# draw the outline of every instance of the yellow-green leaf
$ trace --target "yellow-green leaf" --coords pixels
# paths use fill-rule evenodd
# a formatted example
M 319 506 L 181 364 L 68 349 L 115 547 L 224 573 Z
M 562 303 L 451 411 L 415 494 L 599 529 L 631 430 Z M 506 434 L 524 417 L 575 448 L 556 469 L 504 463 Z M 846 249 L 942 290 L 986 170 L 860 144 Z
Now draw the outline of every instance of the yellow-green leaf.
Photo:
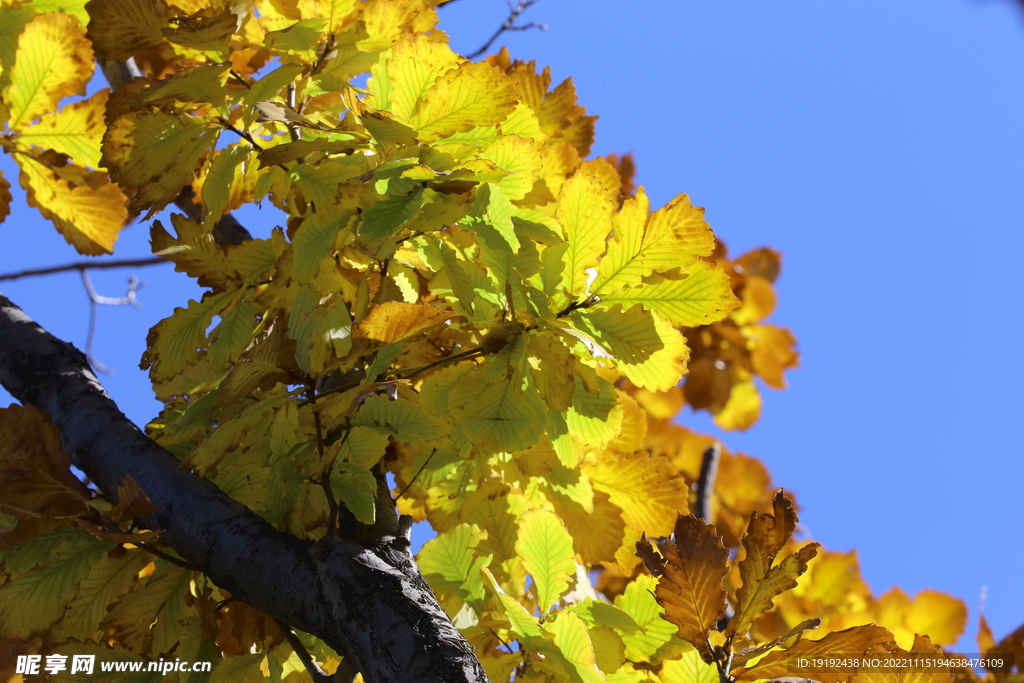
M 639 303 L 649 310 L 658 312 L 677 326 L 693 327 L 719 321 L 741 304 L 732 291 L 728 274 L 723 270 L 703 261 L 697 261 L 686 268 L 684 276 L 679 279 L 662 278 L 657 282 L 651 282 L 635 287 L 621 289 L 600 295 L 602 304 L 610 305 L 620 303 L 627 307 Z
M 173 378 L 184 370 L 186 366 L 195 361 L 197 352 L 206 345 L 206 331 L 209 327 L 214 315 L 219 314 L 223 306 L 228 303 L 227 295 L 222 293 L 206 297 L 200 302 L 191 300 L 186 308 L 176 308 L 170 317 L 166 318 L 151 329 L 147 338 L 147 349 L 140 364 L 141 369 L 151 368 L 150 375 L 154 381 L 163 381 Z
M 358 425 L 372 427 L 381 433 L 409 442 L 414 442 L 438 437 L 446 433 L 448 427 L 445 421 L 433 415 L 417 403 L 401 398 L 392 401 L 385 395 L 379 394 L 366 399 L 362 407 L 352 420 L 354 426 Z
M 614 356 L 618 368 L 636 385 L 654 391 L 665 391 L 677 384 L 685 372 L 689 353 L 684 338 L 671 324 L 657 313 L 646 311 L 638 304 L 624 311 L 621 304 L 609 309 L 601 308 L 578 311 L 571 316 L 576 327 L 595 339 Z
M 487 538 L 487 533 L 474 524 L 460 524 L 426 542 L 417 556 L 417 564 L 434 590 L 451 590 L 468 600 L 481 600 L 484 595 L 484 586 L 480 568 L 490 564 L 491 554 L 479 556 L 476 550 L 481 541 Z
M 565 265 L 562 278 L 563 287 L 572 299 L 587 296 L 588 270 L 596 268 L 599 259 L 606 249 L 606 239 L 612 229 L 613 198 L 599 178 L 582 169 L 564 183 L 559 195 L 556 216 L 563 229 L 568 245 L 563 258 Z
M 527 512 L 520 521 L 516 552 L 521 558 L 534 583 L 538 606 L 542 614 L 548 611 L 568 588 L 569 580 L 577 571 L 571 537 L 559 518 L 552 512 L 542 509 L 534 509 Z
M 109 92 L 103 89 L 90 98 L 64 107 L 58 111 L 45 113 L 38 122 L 23 129 L 18 140 L 38 147 L 47 148 L 68 155 L 76 165 L 99 169 L 101 154 L 100 145 L 105 129 L 104 114 Z
M 497 68 L 482 62 L 464 62 L 457 67 L 441 75 L 423 97 L 416 115 L 410 122 L 424 140 L 436 140 L 478 126 L 485 126 L 501 122 L 512 112 L 518 99 L 515 82 Z
M 330 481 L 332 490 L 336 498 L 342 502 L 356 517 L 359 521 L 365 524 L 374 524 L 376 512 L 377 481 L 373 473 L 367 468 L 357 463 L 349 461 L 344 461 L 336 464 L 336 471 L 332 473 Z
M 10 111 L 9 127 L 17 129 L 25 126 L 41 115 L 53 111 L 61 99 L 82 91 L 93 73 L 93 56 L 91 46 L 85 39 L 85 30 L 70 16 L 59 13 L 39 14 L 28 23 L 19 39 L 16 60 L 10 75 L 11 83 L 3 97 Z

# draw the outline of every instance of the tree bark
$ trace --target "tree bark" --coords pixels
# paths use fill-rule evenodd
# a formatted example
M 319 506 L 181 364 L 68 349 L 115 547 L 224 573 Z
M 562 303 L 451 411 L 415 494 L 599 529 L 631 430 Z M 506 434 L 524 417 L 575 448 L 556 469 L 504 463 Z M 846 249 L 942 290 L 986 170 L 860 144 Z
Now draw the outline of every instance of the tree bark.
M 80 350 L 50 335 L 5 297 L 0 294 L 0 383 L 17 399 L 49 415 L 70 458 L 111 500 L 125 474 L 131 475 L 156 507 L 156 512 L 141 521 L 146 528 L 163 530 L 160 538 L 222 588 L 249 605 L 300 630 L 316 635 L 356 665 L 368 683 L 450 683 L 488 680 L 472 649 L 446 616 L 419 572 L 404 538 L 388 538 L 371 546 L 331 535 L 314 544 L 283 533 L 194 473 L 180 469 L 177 459 L 146 436 L 124 416 L 102 388 Z

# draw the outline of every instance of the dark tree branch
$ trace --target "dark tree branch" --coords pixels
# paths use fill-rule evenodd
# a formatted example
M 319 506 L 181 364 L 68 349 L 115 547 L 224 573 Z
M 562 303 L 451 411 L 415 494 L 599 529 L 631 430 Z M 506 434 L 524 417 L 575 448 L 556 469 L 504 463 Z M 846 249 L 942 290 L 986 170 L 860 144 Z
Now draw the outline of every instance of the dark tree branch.
M 152 258 L 91 262 L 81 262 L 35 269 L 28 269 L 12 273 L 0 274 L 0 281 L 13 280 L 28 277 L 49 275 L 64 272 L 75 271 L 84 272 L 91 269 L 110 269 L 132 267 L 140 267 L 169 264 L 170 262 L 160 257 L 150 257 Z
M 323 670 L 312 657 L 293 629 L 288 625 L 278 619 L 276 622 L 288 641 L 297 656 L 303 664 L 312 679 L 316 683 L 332 683 L 332 677 Z
M 547 30 L 547 25 L 536 22 L 531 22 L 527 24 L 516 25 L 515 21 L 520 17 L 520 15 L 541 0 L 518 0 L 517 4 L 513 5 L 512 0 L 506 0 L 509 10 L 509 14 L 503 23 L 495 32 L 484 45 L 477 50 L 467 56 L 467 59 L 473 59 L 486 52 L 491 46 L 501 35 L 507 31 L 522 31 L 534 28 L 541 30 Z
M 160 539 L 231 595 L 265 614 L 318 637 L 357 667 L 368 683 L 450 683 L 488 680 L 472 649 L 441 609 L 408 551 L 408 541 L 391 536 L 366 544 L 338 536 L 327 536 L 314 544 L 283 533 L 207 481 L 180 467 L 177 459 L 138 430 L 120 411 L 100 385 L 82 352 L 48 334 L 7 298 L 0 295 L 0 383 L 18 400 L 48 414 L 72 463 L 87 474 L 110 501 L 116 502 L 117 485 L 127 473 L 140 485 L 157 511 L 136 521 L 142 527 L 162 530 Z
M 712 523 L 711 497 L 713 492 L 719 462 L 721 455 L 721 445 L 717 442 L 704 450 L 700 472 L 696 488 L 696 500 L 693 512 L 694 516 L 708 523 Z

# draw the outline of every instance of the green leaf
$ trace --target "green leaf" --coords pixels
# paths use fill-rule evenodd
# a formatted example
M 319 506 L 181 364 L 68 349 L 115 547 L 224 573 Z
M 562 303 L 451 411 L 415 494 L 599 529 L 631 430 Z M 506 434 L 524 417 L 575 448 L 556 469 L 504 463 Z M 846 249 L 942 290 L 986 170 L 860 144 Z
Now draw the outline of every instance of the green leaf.
M 656 577 L 642 574 L 626 587 L 624 593 L 615 599 L 615 606 L 626 612 L 634 621 L 641 630 L 632 634 L 622 634 L 626 649 L 627 658 L 634 661 L 649 661 L 652 655 L 671 640 L 677 629 L 673 624 L 661 618 L 661 608 L 656 601 L 654 593 L 658 581 Z
M 61 618 L 80 590 L 80 583 L 87 577 L 91 567 L 112 547 L 110 543 L 101 542 L 83 533 L 66 539 L 51 556 L 37 559 L 44 564 L 22 574 L 0 590 L 0 637 L 10 641 L 26 641 L 32 637 L 46 632 L 52 624 Z
M 294 253 L 292 268 L 292 276 L 296 282 L 304 284 L 316 275 L 323 261 L 341 229 L 347 224 L 351 216 L 348 212 L 330 212 L 323 210 L 313 214 L 304 220 L 292 238 Z
M 306 52 L 314 49 L 323 36 L 324 31 L 329 21 L 323 18 L 303 19 L 288 27 L 280 30 L 267 32 L 264 41 L 264 46 L 272 50 L 288 52 Z
M 538 606 L 542 614 L 550 610 L 568 588 L 570 578 L 576 573 L 575 556 L 571 537 L 559 518 L 552 512 L 542 509 L 534 509 L 527 512 L 520 521 L 516 551 L 533 580 L 536 592 Z
M 261 669 L 261 664 L 266 655 L 258 653 L 236 655 L 223 660 L 214 668 L 209 678 L 209 683 L 248 683 L 252 681 L 264 679 Z
M 197 351 L 206 346 L 206 329 L 210 326 L 213 316 L 218 314 L 229 301 L 227 293 L 222 293 L 205 297 L 202 302 L 190 301 L 187 308 L 176 308 L 170 317 L 163 320 L 151 329 L 147 338 L 147 349 L 140 364 L 141 369 L 151 368 L 150 375 L 154 382 L 169 380 L 181 373 L 189 364 L 195 361 Z
M 229 204 L 231 193 L 231 186 L 236 167 L 250 156 L 252 149 L 248 143 L 238 143 L 216 153 L 203 184 L 202 197 L 207 210 L 203 225 L 205 230 L 211 230 L 216 222 L 220 220 Z
M 372 427 L 380 433 L 408 442 L 414 442 L 439 437 L 448 432 L 448 426 L 445 421 L 433 415 L 417 403 L 401 398 L 390 400 L 386 395 L 378 394 L 366 399 L 362 407 L 352 420 L 352 425 Z
M 364 237 L 371 246 L 378 246 L 395 234 L 414 217 L 423 205 L 424 197 L 424 188 L 410 180 L 391 181 L 387 197 L 377 202 L 363 213 L 359 234 Z
M 50 633 L 50 637 L 58 642 L 71 638 L 83 639 L 100 637 L 99 624 L 107 615 L 107 607 L 131 590 L 138 580 L 138 574 L 150 561 L 149 556 L 139 550 L 129 551 L 122 550 L 118 552 L 103 555 L 90 567 L 86 576 L 82 579 L 78 593 L 70 603 L 63 618 Z
M 475 525 L 460 524 L 445 532 L 440 534 L 426 543 L 417 555 L 417 563 L 434 590 L 452 590 L 464 599 L 474 601 L 484 598 L 484 585 L 480 567 L 490 565 L 491 555 L 477 557 L 476 550 L 481 541 L 487 538 L 487 533 Z
M 247 130 L 259 113 L 253 106 L 258 102 L 269 100 L 277 96 L 286 86 L 297 78 L 307 67 L 302 64 L 285 64 L 267 74 L 254 83 L 243 99 L 244 113 L 243 122 Z
M 343 502 L 359 521 L 365 524 L 372 525 L 375 520 L 376 510 L 377 480 L 369 469 L 357 463 L 345 461 L 336 464 L 336 471 L 332 473 L 330 481 L 332 490 L 337 500 Z
M 354 426 L 349 429 L 348 434 L 336 449 L 337 453 L 336 457 L 338 461 L 350 461 L 367 468 L 373 467 L 384 456 L 386 448 L 389 442 L 389 437 L 373 428 L 364 426 Z
M 257 304 L 245 300 L 232 309 L 212 332 L 208 356 L 212 368 L 217 372 L 226 369 L 237 361 L 248 346 L 260 322 L 256 316 L 261 311 Z

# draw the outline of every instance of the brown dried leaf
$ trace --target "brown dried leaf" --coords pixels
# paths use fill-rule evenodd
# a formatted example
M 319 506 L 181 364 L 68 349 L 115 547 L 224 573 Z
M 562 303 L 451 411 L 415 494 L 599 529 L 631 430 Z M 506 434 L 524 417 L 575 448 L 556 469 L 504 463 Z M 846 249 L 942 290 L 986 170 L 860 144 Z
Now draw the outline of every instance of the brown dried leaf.
M 739 564 L 740 574 L 743 584 L 737 593 L 736 617 L 731 621 L 728 634 L 744 635 L 757 617 L 772 608 L 773 599 L 783 592 L 796 586 L 796 579 L 806 571 L 808 561 L 816 555 L 818 544 L 809 543 L 774 567 L 773 564 L 778 553 L 787 543 L 795 529 L 797 518 L 792 501 L 785 497 L 784 491 L 780 489 L 773 500 L 774 515 L 759 515 L 756 511 L 752 513 L 749 527 L 742 540 L 747 555 Z
M 750 668 L 741 668 L 733 671 L 735 683 L 762 679 L 774 679 L 792 674 L 790 659 L 797 656 L 842 654 L 859 655 L 881 646 L 888 650 L 896 649 L 892 634 L 880 626 L 869 624 L 831 633 L 819 640 L 802 640 L 787 650 L 771 652 L 766 657 Z M 821 683 L 841 683 L 850 677 L 850 671 L 814 672 L 815 679 Z
M 722 544 L 713 527 L 691 515 L 678 515 L 672 540 L 665 539 L 658 542 L 659 549 L 665 560 L 656 591 L 658 602 L 665 608 L 664 619 L 676 625 L 679 637 L 695 646 L 706 663 L 714 660 L 707 633 L 724 614 L 726 606 L 726 594 L 722 586 L 727 567 L 729 552 Z

